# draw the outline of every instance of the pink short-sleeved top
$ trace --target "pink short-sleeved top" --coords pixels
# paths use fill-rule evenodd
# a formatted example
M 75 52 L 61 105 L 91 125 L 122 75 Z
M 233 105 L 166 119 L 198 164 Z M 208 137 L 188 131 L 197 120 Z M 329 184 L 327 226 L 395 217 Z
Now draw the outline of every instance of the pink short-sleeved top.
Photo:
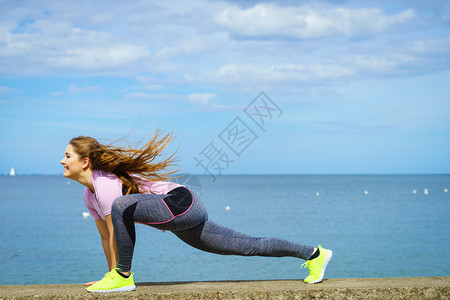
M 95 192 L 94 194 L 90 189 L 86 187 L 83 194 L 83 198 L 86 206 L 95 221 L 101 218 L 101 219 L 105 220 L 105 216 L 111 214 L 112 203 L 117 197 L 122 196 L 122 182 L 115 174 L 106 172 L 99 170 L 94 170 L 92 174 L 92 181 Z M 142 182 L 140 185 L 140 190 L 146 193 L 160 194 L 164 195 L 176 188 L 182 186 L 173 182 L 159 181 Z

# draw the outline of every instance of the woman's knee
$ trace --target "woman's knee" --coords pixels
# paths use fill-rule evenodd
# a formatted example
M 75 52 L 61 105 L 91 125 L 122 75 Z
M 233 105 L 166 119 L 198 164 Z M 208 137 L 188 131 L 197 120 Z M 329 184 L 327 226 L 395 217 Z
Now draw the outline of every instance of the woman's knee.
M 128 202 L 126 198 L 128 197 L 124 196 L 119 196 L 114 200 L 112 204 L 111 211 L 112 216 L 117 215 L 122 215 L 125 209 L 128 207 L 127 202 Z

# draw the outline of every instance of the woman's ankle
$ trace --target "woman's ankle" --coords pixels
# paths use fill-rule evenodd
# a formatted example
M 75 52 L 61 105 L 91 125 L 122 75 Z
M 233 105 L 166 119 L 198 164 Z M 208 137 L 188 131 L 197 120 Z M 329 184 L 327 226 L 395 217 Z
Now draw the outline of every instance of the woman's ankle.
M 123 271 L 119 269 L 117 269 L 117 271 L 122 277 L 127 278 L 131 275 L 131 271 Z

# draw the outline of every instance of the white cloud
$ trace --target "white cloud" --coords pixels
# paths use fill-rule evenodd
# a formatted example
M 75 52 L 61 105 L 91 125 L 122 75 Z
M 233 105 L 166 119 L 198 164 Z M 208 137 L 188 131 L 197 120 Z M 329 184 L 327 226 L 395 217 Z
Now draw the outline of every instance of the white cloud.
M 375 134 L 378 132 L 383 132 L 395 130 L 399 127 L 396 123 L 388 122 L 382 120 L 378 120 L 374 122 L 365 120 L 352 120 L 348 119 L 336 120 L 316 120 L 314 119 L 307 122 L 313 126 L 317 130 L 324 132 L 328 132 L 333 134 L 342 133 L 367 134 Z
M 398 25 L 408 24 L 415 19 L 417 13 L 412 9 L 408 9 L 391 16 L 385 14 L 381 9 L 375 8 L 368 8 L 352 9 L 346 8 L 320 9 L 311 9 L 305 6 L 299 7 L 282 7 L 271 4 L 259 4 L 245 10 L 236 6 L 229 7 L 218 14 L 215 18 L 216 23 L 227 30 L 234 36 L 241 38 L 291 38 L 298 39 L 319 38 L 333 36 L 360 36 L 377 34 Z
M 76 28 L 71 28 L 69 24 L 61 23 L 51 23 L 47 21 L 37 22 L 32 25 L 38 31 L 34 33 L 5 33 L 5 41 L 0 48 L 0 57 L 6 61 L 0 65 L 0 73 L 45 73 L 60 70 L 93 71 L 99 71 L 125 69 L 137 64 L 150 56 L 150 52 L 145 47 L 124 43 L 112 35 L 91 30 Z
M 251 90 L 253 87 L 259 89 L 271 86 L 279 86 L 279 84 L 309 83 L 338 80 L 356 76 L 358 71 L 354 67 L 336 63 L 330 64 L 323 63 L 319 64 L 304 65 L 300 64 L 284 64 L 264 66 L 265 65 L 257 65 L 227 64 L 215 71 L 208 71 L 194 79 L 194 76 L 188 75 L 192 80 L 199 81 L 212 81 L 223 84 L 240 86 Z
M 132 64 L 134 64 L 149 56 L 148 50 L 144 48 L 131 45 L 109 44 L 109 45 L 78 47 L 70 49 L 66 49 L 65 53 L 57 57 L 48 60 L 56 67 L 58 67 L 80 70 L 96 70 L 96 71 L 116 69 L 126 69 Z
M 147 85 L 144 87 L 148 90 L 161 90 L 163 87 L 163 85 L 159 84 L 149 84 L 151 85 Z
M 148 93 L 144 92 L 136 92 L 125 95 L 127 99 L 152 99 L 172 101 L 181 101 L 189 103 L 196 106 L 200 106 L 209 104 L 211 99 L 215 98 L 216 96 L 215 94 L 207 93 L 193 93 L 189 95 L 175 94 Z
M 102 88 L 98 86 L 94 86 L 80 87 L 79 86 L 75 84 L 71 84 L 69 87 L 68 92 L 70 94 L 78 94 L 84 92 L 93 92 L 101 90 Z
M 3 95 L 15 92 L 19 91 L 18 90 L 14 89 L 4 86 L 0 86 L 0 95 Z
M 150 99 L 163 98 L 167 99 L 167 95 L 159 94 L 154 94 L 143 92 L 134 92 L 126 95 L 125 94 L 125 98 L 130 99 Z
M 188 82 L 215 82 L 220 84 L 231 85 L 247 88 L 276 87 L 280 88 L 284 85 L 331 85 L 349 80 L 375 78 L 414 74 L 425 71 L 444 69 L 450 64 L 449 56 L 450 48 L 450 38 L 429 38 L 431 39 L 417 40 L 408 42 L 400 41 L 387 46 L 383 45 L 370 51 L 344 54 L 331 54 L 327 59 L 313 60 L 305 60 L 301 62 L 292 62 L 286 63 L 273 61 L 269 64 L 262 61 L 255 63 L 245 63 L 240 64 L 234 63 L 225 64 L 215 69 L 211 69 L 203 72 L 198 75 L 190 74 L 185 74 L 184 79 Z
M 158 50 L 155 55 L 156 59 L 173 59 L 181 56 L 184 57 L 195 56 L 201 54 L 210 52 L 217 48 L 216 41 L 203 36 L 202 38 L 197 37 L 185 39 L 174 41 L 174 45 L 164 47 Z
M 385 48 L 377 54 L 350 54 L 344 57 L 342 61 L 345 63 L 354 65 L 358 69 L 360 74 L 375 76 L 388 76 L 400 74 L 413 74 L 431 70 L 442 70 L 448 68 L 450 61 L 450 38 L 429 38 L 427 39 L 415 40 L 404 42 L 400 45 L 394 45 Z
M 413 42 L 419 27 L 412 25 L 413 20 L 423 24 L 429 21 L 420 10 L 410 9 L 389 13 L 382 8 L 353 8 L 345 3 L 286 6 L 285 2 L 280 1 L 276 4 L 259 4 L 245 8 L 230 6 L 229 1 L 213 1 L 197 0 L 187 3 L 180 0 L 160 3 L 141 2 L 125 3 L 100 1 L 76 3 L 69 1 L 58 1 L 55 5 L 50 1 L 34 4 L 9 5 L 7 14 L 0 11 L 0 74 L 45 75 L 70 73 L 96 75 L 130 76 L 142 82 L 144 91 L 170 91 L 171 87 L 198 82 L 224 84 L 233 84 L 239 87 L 251 85 L 256 87 L 281 83 L 309 83 L 318 84 L 368 75 L 387 75 L 413 67 L 429 69 L 443 67 L 448 60 L 448 47 L 439 42 L 430 47 L 427 40 Z M 401 36 L 395 29 L 408 26 L 408 36 Z M 128 97 L 142 97 L 142 94 L 129 94 Z M 228 33 L 242 39 L 230 39 Z M 378 7 L 389 7 L 381 2 Z M 417 7 L 405 4 L 399 7 Z M 296 5 L 295 1 L 289 1 L 289 5 Z
M 67 90 L 68 91 L 61 91 L 53 92 L 52 95 L 55 96 L 63 96 L 66 92 L 69 94 L 77 94 L 89 92 L 93 92 L 102 90 L 103 89 L 99 86 L 91 86 L 81 87 L 76 84 L 70 84 Z
M 169 93 L 163 94 L 140 92 L 136 92 L 125 95 L 126 99 L 144 99 L 151 100 L 159 102 L 164 101 L 164 107 L 169 107 L 170 103 L 176 103 L 177 105 L 181 103 L 185 103 L 189 104 L 190 109 L 197 111 L 215 111 L 236 110 L 240 110 L 243 108 L 238 106 L 226 105 L 218 104 L 211 101 L 213 99 L 217 97 L 217 95 L 212 93 L 192 93 L 188 95 L 178 94 L 171 94 Z M 176 108 L 179 109 L 179 106 Z
M 193 93 L 188 96 L 190 103 L 197 105 L 203 106 L 209 104 L 209 101 L 217 96 L 215 94 L 203 93 Z
M 161 83 L 159 79 L 153 77 L 145 76 L 137 76 L 136 79 L 143 84 L 145 89 L 148 90 L 160 90 L 163 88 L 163 84 Z
M 200 1 L 194 5 L 176 5 L 175 1 L 170 7 L 164 7 L 164 3 L 151 3 L 147 1 L 127 3 L 113 3 L 102 1 L 76 3 L 69 1 L 44 1 L 38 5 L 33 3 L 8 6 L 7 13 L 0 11 L 0 74 L 52 74 L 63 71 L 96 74 L 128 75 L 133 72 L 168 72 L 180 68 L 177 59 L 212 51 L 213 42 L 205 34 L 197 35 L 196 15 L 202 18 L 201 22 L 206 22 L 204 17 L 211 7 Z

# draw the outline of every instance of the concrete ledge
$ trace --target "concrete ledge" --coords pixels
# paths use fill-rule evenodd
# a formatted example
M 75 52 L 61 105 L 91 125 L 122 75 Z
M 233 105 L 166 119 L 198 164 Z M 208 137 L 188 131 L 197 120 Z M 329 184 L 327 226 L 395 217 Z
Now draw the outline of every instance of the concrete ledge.
M 242 281 L 187 282 L 147 283 L 137 283 L 137 290 L 133 292 L 121 293 L 93 294 L 85 292 L 83 284 L 47 285 L 26 285 L 0 286 L 0 299 L 137 299 L 334 299 L 450 299 L 450 277 L 414 277 L 412 278 L 386 278 L 364 279 L 330 279 L 318 284 L 305 284 L 299 280 Z

